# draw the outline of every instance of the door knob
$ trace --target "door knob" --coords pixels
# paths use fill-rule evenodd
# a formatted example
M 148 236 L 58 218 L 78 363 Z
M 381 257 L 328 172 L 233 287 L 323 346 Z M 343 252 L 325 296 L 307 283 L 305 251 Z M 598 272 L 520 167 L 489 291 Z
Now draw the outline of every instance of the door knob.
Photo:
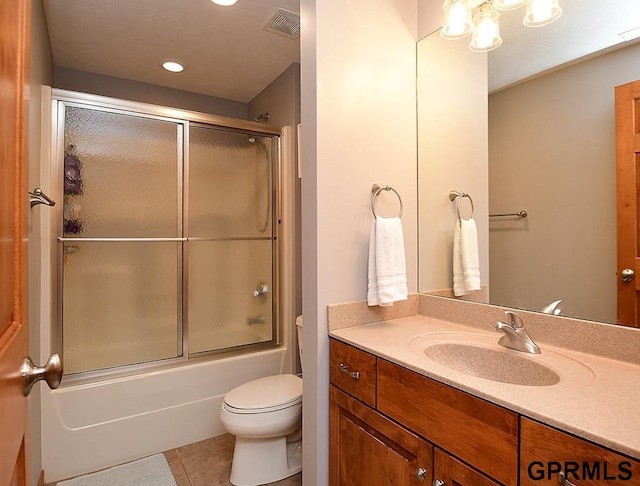
M 621 271 L 621 278 L 623 282 L 629 282 L 633 280 L 635 276 L 635 272 L 631 269 L 627 268 Z
M 58 354 L 52 354 L 44 367 L 36 367 L 33 362 L 30 356 L 26 357 L 22 365 L 21 374 L 24 380 L 24 396 L 28 396 L 34 384 L 38 381 L 44 379 L 52 390 L 56 388 L 61 384 L 63 372 L 63 367 L 61 359 Z

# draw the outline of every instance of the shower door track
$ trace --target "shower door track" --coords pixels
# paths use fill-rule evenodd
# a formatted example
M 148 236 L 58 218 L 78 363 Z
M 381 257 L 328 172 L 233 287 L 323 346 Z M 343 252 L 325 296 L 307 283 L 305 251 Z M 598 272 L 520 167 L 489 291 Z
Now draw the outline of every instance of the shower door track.
M 276 236 L 270 236 L 266 237 L 226 237 L 214 238 L 192 237 L 158 238 L 154 237 L 144 238 L 146 237 L 129 238 L 107 237 L 103 238 L 85 237 L 59 237 L 57 238 L 59 242 L 178 242 L 201 241 L 262 241 L 275 240 Z

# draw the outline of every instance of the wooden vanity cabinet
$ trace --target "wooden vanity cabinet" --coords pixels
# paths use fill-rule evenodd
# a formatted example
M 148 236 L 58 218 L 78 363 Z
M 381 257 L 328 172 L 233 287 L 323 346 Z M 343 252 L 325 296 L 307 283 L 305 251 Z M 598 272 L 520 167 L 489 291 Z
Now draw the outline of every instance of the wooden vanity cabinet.
M 526 418 L 521 417 L 521 433 L 520 486 L 553 484 L 576 485 L 621 485 L 640 486 L 640 462 L 612 451 L 590 442 Z M 560 470 L 565 475 L 565 483 L 559 481 Z
M 391 363 L 331 338 L 330 346 L 330 485 L 337 486 L 430 484 L 438 479 L 448 486 L 496 486 L 500 484 L 517 485 L 518 418 L 516 414 Z M 487 476 L 495 477 L 496 483 Z M 374 389 L 374 398 L 369 392 Z

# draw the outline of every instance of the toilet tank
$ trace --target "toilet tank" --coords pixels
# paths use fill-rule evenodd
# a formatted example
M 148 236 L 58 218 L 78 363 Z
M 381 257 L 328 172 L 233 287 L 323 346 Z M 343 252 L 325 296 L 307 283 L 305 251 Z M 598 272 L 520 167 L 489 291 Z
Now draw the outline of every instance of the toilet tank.
M 302 331 L 303 323 L 303 316 L 301 315 L 296 318 L 297 337 L 299 353 L 301 368 L 303 373 L 303 337 Z

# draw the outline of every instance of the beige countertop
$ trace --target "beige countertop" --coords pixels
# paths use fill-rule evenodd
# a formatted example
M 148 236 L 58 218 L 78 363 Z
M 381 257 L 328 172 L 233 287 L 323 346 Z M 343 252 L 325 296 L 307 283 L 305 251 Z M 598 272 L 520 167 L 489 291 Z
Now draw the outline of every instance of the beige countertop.
M 402 318 L 330 331 L 330 336 L 409 369 L 529 417 L 636 458 L 640 458 L 640 366 L 599 356 L 583 353 L 539 343 L 542 353 L 534 355 L 508 349 L 496 345 L 502 334 L 420 315 Z M 438 343 L 471 341 L 501 353 L 515 353 L 520 357 L 535 361 L 555 371 L 561 379 L 555 384 L 548 386 L 530 386 L 504 383 L 482 378 L 439 364 L 424 353 L 425 346 Z M 478 367 L 486 366 L 488 370 L 497 364 L 488 359 Z

